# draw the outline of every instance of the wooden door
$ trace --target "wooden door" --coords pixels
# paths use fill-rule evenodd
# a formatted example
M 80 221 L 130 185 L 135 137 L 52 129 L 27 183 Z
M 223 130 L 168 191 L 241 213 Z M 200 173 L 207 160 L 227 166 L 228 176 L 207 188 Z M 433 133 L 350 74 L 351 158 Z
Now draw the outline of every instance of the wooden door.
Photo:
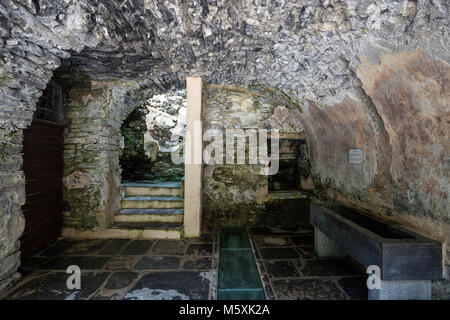
M 57 239 L 61 235 L 62 213 L 62 181 L 63 159 L 63 127 L 56 123 L 34 119 L 30 127 L 24 130 L 23 153 L 24 162 L 23 167 L 26 183 L 26 202 L 22 208 L 25 218 L 25 230 L 21 240 L 21 247 L 22 255 L 24 256 L 41 247 L 50 241 Z

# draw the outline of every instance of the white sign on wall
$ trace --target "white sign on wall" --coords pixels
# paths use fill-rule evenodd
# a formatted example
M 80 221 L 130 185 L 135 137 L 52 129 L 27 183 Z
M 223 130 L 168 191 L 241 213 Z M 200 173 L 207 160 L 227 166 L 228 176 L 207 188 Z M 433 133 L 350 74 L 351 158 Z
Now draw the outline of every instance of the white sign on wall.
M 354 164 L 358 164 L 362 163 L 362 150 L 358 149 L 349 149 L 349 163 Z

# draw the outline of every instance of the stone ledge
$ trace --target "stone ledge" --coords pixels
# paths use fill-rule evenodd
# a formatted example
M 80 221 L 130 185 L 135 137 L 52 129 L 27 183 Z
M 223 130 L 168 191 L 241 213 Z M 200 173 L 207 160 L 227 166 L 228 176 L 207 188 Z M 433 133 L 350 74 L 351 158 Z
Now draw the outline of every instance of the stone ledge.
M 102 230 L 94 228 L 94 230 L 82 231 L 71 228 L 63 228 L 62 232 L 62 236 L 73 239 L 142 239 L 146 240 L 157 239 L 182 239 L 182 230 L 163 230 L 141 229 L 106 229 Z

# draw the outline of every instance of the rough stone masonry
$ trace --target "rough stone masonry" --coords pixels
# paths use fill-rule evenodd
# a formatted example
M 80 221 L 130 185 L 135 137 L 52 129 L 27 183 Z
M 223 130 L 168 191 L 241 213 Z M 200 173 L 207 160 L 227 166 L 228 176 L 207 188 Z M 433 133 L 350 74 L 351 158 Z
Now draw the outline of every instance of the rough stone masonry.
M 80 219 L 79 228 L 107 225 L 114 205 L 110 196 L 117 186 L 120 125 L 136 104 L 151 92 L 164 92 L 183 83 L 186 75 L 200 75 L 208 83 L 246 86 L 259 82 L 280 90 L 304 107 L 298 116 L 304 125 L 315 181 L 333 198 L 391 219 L 444 243 L 444 257 L 448 247 L 450 217 L 448 209 L 449 185 L 449 151 L 450 3 L 446 0 L 341 0 L 246 0 L 242 1 L 208 0 L 1 0 L 0 9 L 0 292 L 18 278 L 20 238 L 24 225 L 21 207 L 25 201 L 22 165 L 22 132 L 31 122 L 37 101 L 63 59 L 70 59 L 70 66 L 90 76 L 89 85 L 71 89 L 75 103 L 65 111 L 67 176 L 79 171 L 89 177 L 89 183 L 78 191 L 81 200 L 95 198 L 93 202 L 82 200 L 86 209 L 65 213 L 65 225 Z M 356 167 L 347 163 L 348 148 L 363 149 L 363 164 Z M 72 152 L 78 143 L 91 146 L 81 153 Z M 89 148 L 99 153 L 95 158 L 89 156 Z

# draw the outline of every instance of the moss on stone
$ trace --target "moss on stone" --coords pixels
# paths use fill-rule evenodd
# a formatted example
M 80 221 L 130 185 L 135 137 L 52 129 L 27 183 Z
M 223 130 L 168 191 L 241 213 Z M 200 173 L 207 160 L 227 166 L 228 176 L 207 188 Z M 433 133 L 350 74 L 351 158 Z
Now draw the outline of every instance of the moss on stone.
M 265 213 L 265 206 L 256 202 L 238 203 L 232 203 L 228 202 L 216 203 L 216 201 L 214 206 L 205 206 L 203 212 L 203 225 L 208 228 L 213 228 L 219 226 L 240 226 L 253 225 L 257 224 L 258 218 Z M 204 204 L 212 200 L 205 196 Z
M 269 193 L 267 197 L 265 198 L 264 202 L 271 202 L 286 199 L 304 199 L 309 198 L 309 193 L 304 191 L 297 191 L 293 192 L 281 192 Z
M 391 175 L 389 179 L 392 193 L 393 194 L 395 198 L 396 197 L 400 196 L 401 194 L 400 188 L 398 186 L 394 181 Z
M 313 197 L 319 200 L 324 202 L 328 201 L 329 197 L 327 190 L 330 186 L 330 184 L 326 182 L 324 183 L 318 175 L 314 173 L 310 173 L 314 184 L 314 190 L 312 190 Z

